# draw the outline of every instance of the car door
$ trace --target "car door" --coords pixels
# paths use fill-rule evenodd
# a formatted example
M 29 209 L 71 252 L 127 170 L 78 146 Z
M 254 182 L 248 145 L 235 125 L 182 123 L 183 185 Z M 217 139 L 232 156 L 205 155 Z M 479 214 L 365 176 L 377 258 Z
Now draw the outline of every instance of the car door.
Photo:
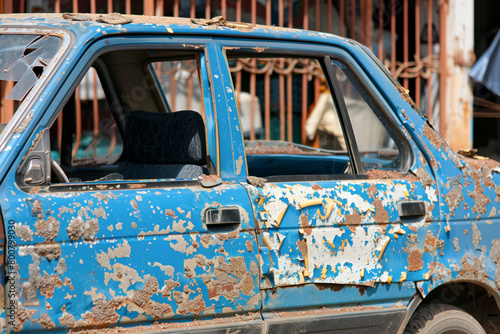
M 56 94 L 49 110 L 33 110 L 41 118 L 1 186 L 2 210 L 5 226 L 14 226 L 15 236 L 13 250 L 15 261 L 8 271 L 9 292 L 6 302 L 15 308 L 15 318 L 8 326 L 16 331 L 25 330 L 84 328 L 101 328 L 124 324 L 151 324 L 155 321 L 177 323 L 176 327 L 182 332 L 191 321 L 234 316 L 232 327 L 236 328 L 243 322 L 249 328 L 261 326 L 260 322 L 247 323 L 259 318 L 260 299 L 255 225 L 246 190 L 241 185 L 223 183 L 219 176 L 233 173 L 221 160 L 216 127 L 226 127 L 227 118 L 222 117 L 217 123 L 213 94 L 219 72 L 218 66 L 212 67 L 208 59 L 215 58 L 211 40 L 207 38 L 171 37 L 125 37 L 100 39 L 78 62 L 69 56 L 67 62 L 76 61 L 65 80 L 54 80 Z M 122 160 L 93 163 L 101 151 L 99 146 L 108 143 L 104 129 L 118 129 L 125 144 L 130 139 L 129 127 L 120 128 L 131 116 L 133 110 L 157 108 L 156 114 L 165 113 L 175 89 L 167 96 L 162 78 L 165 73 L 172 81 L 177 77 L 157 62 L 193 60 L 192 72 L 199 79 L 200 109 L 190 113 L 201 119 L 206 135 L 198 146 L 206 146 L 207 163 L 202 166 L 194 166 L 204 172 L 197 177 L 152 177 L 145 174 L 128 178 L 116 175 Z M 73 106 L 76 100 L 83 99 L 76 87 L 91 65 L 96 68 L 106 96 L 99 104 L 101 112 L 105 109 L 112 113 L 113 124 L 81 138 L 89 147 L 68 148 L 63 145 L 58 149 L 53 135 L 57 132 L 57 112 L 62 109 L 79 109 Z M 52 183 L 33 185 L 34 158 L 50 163 L 50 144 L 53 157 L 61 153 L 60 165 L 52 161 Z M 158 153 L 138 142 L 123 145 L 136 145 L 138 154 Z M 84 153 L 90 156 L 76 167 L 74 158 Z M 181 142 L 170 148 L 177 151 L 192 144 Z M 88 123 L 97 110 L 93 109 L 87 113 L 82 109 Z M 212 328 L 229 327 L 214 321 Z M 72 161 L 73 166 L 65 166 L 65 156 Z M 68 143 L 75 145 L 76 141 L 70 134 Z M 97 172 L 99 179 L 86 179 Z M 137 166 L 146 168 L 146 161 L 141 161 Z M 73 114 L 64 112 L 63 120 Z M 102 178 L 103 169 L 111 171 Z M 107 146 L 105 152 L 117 152 Z M 64 182 L 64 174 L 70 177 L 68 182 Z
M 367 324 L 382 331 L 394 330 L 402 320 L 406 305 L 415 293 L 414 282 L 429 279 L 433 258 L 438 254 L 439 224 L 431 224 L 439 219 L 439 205 L 435 180 L 424 156 L 408 134 L 390 106 L 377 91 L 377 86 L 350 54 L 338 48 L 298 43 L 258 42 L 248 43 L 221 38 L 218 43 L 234 76 L 238 75 L 238 68 L 249 67 L 248 76 L 262 74 L 257 82 L 265 83 L 265 75 L 270 75 L 270 98 L 260 94 L 259 101 L 269 100 L 272 108 L 279 105 L 279 112 L 263 115 L 273 124 L 273 117 L 279 118 L 281 129 L 273 129 L 261 140 L 247 140 L 245 153 L 248 175 L 250 181 L 245 186 L 251 198 L 258 225 L 258 240 L 262 265 L 261 288 L 263 294 L 263 315 L 270 323 L 269 332 L 280 332 L 293 325 L 296 331 L 321 331 L 330 328 L 354 330 Z M 283 135 L 283 125 L 295 116 L 298 103 L 302 136 L 312 134 L 311 141 L 316 141 L 316 147 L 303 145 L 306 141 L 299 136 Z M 297 96 L 302 95 L 302 101 L 314 101 L 315 87 L 307 75 L 325 79 L 324 88 L 310 108 L 301 108 Z M 292 85 L 284 96 L 278 92 L 283 91 L 280 74 Z M 292 92 L 300 78 L 305 81 L 298 93 Z M 360 311 L 347 319 L 343 313 L 349 311 Z M 296 123 L 292 121 L 286 125 L 287 130 Z M 284 108 L 283 99 L 291 102 Z

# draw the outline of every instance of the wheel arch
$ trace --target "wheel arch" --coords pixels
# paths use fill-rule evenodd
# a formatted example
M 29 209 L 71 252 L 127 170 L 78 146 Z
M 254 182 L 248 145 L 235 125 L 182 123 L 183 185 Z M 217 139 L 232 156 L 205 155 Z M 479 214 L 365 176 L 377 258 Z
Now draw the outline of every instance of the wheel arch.
M 483 282 L 471 280 L 453 280 L 436 286 L 425 295 L 421 294 L 420 298 L 415 298 L 409 306 L 407 315 L 403 324 L 398 333 L 403 333 L 406 327 L 415 313 L 419 311 L 424 306 L 435 303 L 446 304 L 456 306 L 473 316 L 485 329 L 493 324 L 489 323 L 490 316 L 494 316 L 500 320 L 500 297 L 498 291 L 490 285 Z
M 468 289 L 480 289 L 473 292 L 482 292 L 488 293 L 495 302 L 497 310 L 500 310 L 500 297 L 499 292 L 490 285 L 481 281 L 469 280 L 453 280 L 439 285 L 435 287 L 426 294 L 421 303 L 430 303 L 438 301 L 445 304 L 451 304 L 457 306 L 459 306 L 464 303 L 460 301 L 460 292 L 463 292 L 463 287 L 468 287 Z

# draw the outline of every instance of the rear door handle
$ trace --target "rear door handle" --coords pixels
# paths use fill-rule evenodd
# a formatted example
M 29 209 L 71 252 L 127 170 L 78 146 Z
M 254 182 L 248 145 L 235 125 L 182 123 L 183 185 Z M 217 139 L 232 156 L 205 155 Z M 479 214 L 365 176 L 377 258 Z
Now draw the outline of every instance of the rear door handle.
M 224 226 L 237 224 L 241 224 L 241 218 L 239 208 L 235 207 L 223 207 L 219 208 L 208 208 L 205 212 L 205 222 L 207 226 L 213 226 L 211 227 L 220 226 Z
M 411 201 L 413 200 L 403 200 L 398 202 L 398 208 L 399 214 L 401 218 L 421 218 L 425 216 L 426 214 L 426 207 L 424 202 L 419 200 Z

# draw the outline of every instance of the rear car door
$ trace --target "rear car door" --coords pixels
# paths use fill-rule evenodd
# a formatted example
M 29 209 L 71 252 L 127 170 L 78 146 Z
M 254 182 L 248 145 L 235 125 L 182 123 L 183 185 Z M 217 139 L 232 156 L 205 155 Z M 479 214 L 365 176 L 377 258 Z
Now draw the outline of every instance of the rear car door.
M 224 117 L 217 125 L 213 91 L 220 76 L 218 66 L 211 66 L 208 59 L 215 58 L 212 41 L 207 38 L 143 37 L 108 38 L 96 42 L 61 82 L 54 80 L 51 86 L 57 94 L 37 125 L 25 129 L 32 132 L 0 189 L 0 196 L 9 199 L 1 204 L 5 224 L 14 226 L 15 236 L 13 248 L 15 262 L 7 273 L 11 291 L 6 301 L 15 308 L 15 318 L 8 326 L 16 331 L 27 330 L 82 328 L 98 328 L 133 323 L 150 324 L 156 321 L 175 322 L 179 332 L 192 321 L 237 316 L 230 327 L 236 328 L 243 322 L 247 328 L 260 328 L 260 301 L 257 252 L 253 215 L 246 190 L 241 185 L 221 183 L 220 175 L 234 173 L 220 162 L 220 149 L 217 140 L 217 126 L 227 127 Z M 82 92 L 84 88 L 82 77 L 87 71 L 98 74 L 89 82 L 100 82 L 88 99 Z M 50 163 L 52 154 L 51 183 L 31 176 L 49 172 L 33 162 Z M 214 320 L 212 330 L 229 325 Z M 188 88 L 191 94 L 184 94 L 181 88 Z M 62 121 L 56 119 L 61 109 Z
M 298 331 L 356 330 L 366 325 L 384 332 L 397 329 L 402 320 L 408 304 L 415 292 L 414 282 L 428 279 L 433 269 L 433 259 L 439 251 L 439 223 L 439 205 L 435 180 L 424 156 L 406 132 L 402 123 L 393 113 L 405 114 L 403 110 L 386 102 L 374 81 L 349 53 L 339 48 L 295 43 L 261 41 L 243 42 L 220 38 L 217 42 L 232 74 L 236 89 L 245 91 L 245 79 L 256 80 L 258 101 L 254 102 L 263 112 L 247 119 L 252 119 L 252 130 L 245 143 L 245 158 L 249 180 L 245 186 L 251 198 L 258 225 L 258 240 L 262 265 L 261 288 L 263 295 L 263 314 L 269 323 L 269 332 L 280 332 L 292 325 Z M 267 125 L 260 133 L 257 118 Z M 358 311 L 347 318 L 341 313 Z M 244 106 L 240 103 L 239 112 L 244 113 Z

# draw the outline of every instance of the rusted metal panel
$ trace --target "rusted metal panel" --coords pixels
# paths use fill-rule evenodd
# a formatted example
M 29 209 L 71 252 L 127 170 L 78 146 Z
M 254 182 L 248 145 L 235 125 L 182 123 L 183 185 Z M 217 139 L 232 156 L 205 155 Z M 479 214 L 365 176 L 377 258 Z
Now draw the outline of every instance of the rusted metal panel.
M 11 194 L 10 199 L 2 204 L 4 219 L 16 222 L 16 268 L 9 273 L 16 278 L 17 297 L 8 300 L 18 302 L 18 314 L 13 328 L 20 329 L 99 327 L 131 322 L 149 322 L 162 319 L 181 320 L 211 317 L 215 315 L 259 310 L 257 245 L 254 234 L 249 232 L 254 224 L 244 189 L 240 186 L 221 186 L 209 190 L 200 187 L 149 189 L 147 184 L 140 184 L 128 190 L 121 190 L 125 185 L 116 184 L 80 192 L 42 191 L 30 194 L 18 190 L 14 187 L 3 190 Z M 213 229 L 205 224 L 204 214 L 207 209 L 236 205 L 241 214 L 241 223 L 228 230 Z M 54 311 L 47 314 L 47 307 Z
M 273 287 L 306 284 L 348 284 L 372 286 L 379 282 L 397 282 L 423 280 L 428 271 L 428 266 L 433 260 L 433 251 L 425 249 L 423 241 L 426 237 L 434 239 L 439 231 L 439 224 L 425 226 L 425 221 L 438 211 L 431 212 L 437 198 L 431 189 L 427 190 L 433 195 L 429 198 L 425 192 L 413 193 L 413 189 L 423 189 L 420 183 L 400 180 L 381 182 L 374 181 L 368 182 L 319 182 L 312 184 L 270 184 L 261 189 L 250 189 L 260 228 L 265 229 L 259 237 L 259 242 L 263 250 L 263 261 L 269 266 L 263 268 L 264 279 L 263 286 Z M 429 215 L 421 217 L 419 222 L 402 224 L 398 215 L 397 202 L 404 200 L 416 200 L 417 198 L 423 201 L 429 209 Z M 414 238 L 419 238 L 423 242 L 417 244 Z M 386 263 L 390 263 L 390 270 L 385 268 Z
M 15 135 L 5 136 L 0 154 L 0 190 L 4 223 L 15 225 L 16 265 L 8 269 L 9 281 L 15 292 L 8 300 L 18 309 L 12 324 L 16 329 L 35 330 L 76 327 L 103 327 L 135 321 L 147 324 L 160 319 L 182 328 L 199 319 L 208 325 L 218 322 L 217 316 L 228 316 L 231 321 L 252 323 L 262 331 L 265 319 L 284 319 L 286 315 L 274 313 L 278 309 L 299 317 L 298 309 L 328 306 L 324 313 L 349 312 L 375 310 L 392 311 L 400 315 L 415 292 L 415 282 L 423 295 L 448 282 L 463 281 L 481 284 L 498 297 L 500 270 L 498 227 L 500 220 L 500 165 L 492 161 L 461 157 L 449 147 L 418 111 L 404 89 L 393 82 L 359 45 L 334 36 L 274 27 L 245 26 L 219 21 L 220 26 L 200 25 L 186 19 L 132 17 L 134 23 L 121 27 L 93 22 L 72 22 L 55 15 L 35 18 L 3 19 L 4 23 L 53 26 L 80 36 L 58 69 L 57 77 L 51 77 L 46 92 L 72 86 L 64 81 L 87 49 L 87 41 L 107 35 L 164 33 L 165 40 L 187 35 L 204 36 L 207 46 L 204 78 L 211 78 L 213 105 L 211 131 L 215 132 L 215 115 L 219 132 L 220 175 L 225 182 L 213 188 L 203 188 L 197 179 L 181 185 L 168 181 L 112 181 L 20 189 L 16 182 L 16 170 L 52 117 L 65 94 L 59 93 L 57 102 L 51 94 L 37 95 L 30 113 L 23 113 L 8 131 L 19 130 Z M 404 173 L 377 171 L 358 177 L 351 175 L 314 182 L 247 182 L 246 159 L 230 72 L 223 51 L 226 43 L 234 47 L 254 45 L 256 38 L 281 51 L 294 40 L 304 51 L 314 46 L 344 51 L 362 73 L 390 119 L 407 139 L 412 164 Z M 240 224 L 213 230 L 205 221 L 207 209 L 238 208 Z M 426 209 L 409 218 L 403 207 L 407 204 Z M 124 39 L 111 36 L 106 42 L 113 43 Z M 53 109 L 46 109 L 48 102 L 53 102 Z
M 413 113 L 405 113 L 408 117 L 405 126 L 414 130 L 409 131 L 416 139 L 437 180 L 439 199 L 441 206 L 441 224 L 436 244 L 436 256 L 432 264 L 432 269 L 429 281 L 420 282 L 421 291 L 425 294 L 444 283 L 456 281 L 475 282 L 488 287 L 489 291 L 499 290 L 498 277 L 499 273 L 497 257 L 498 231 L 497 220 L 499 216 L 497 205 L 498 190 L 500 179 L 498 163 L 489 159 L 467 158 L 454 152 L 431 126 L 414 117 Z M 495 296 L 499 292 L 492 292 Z

